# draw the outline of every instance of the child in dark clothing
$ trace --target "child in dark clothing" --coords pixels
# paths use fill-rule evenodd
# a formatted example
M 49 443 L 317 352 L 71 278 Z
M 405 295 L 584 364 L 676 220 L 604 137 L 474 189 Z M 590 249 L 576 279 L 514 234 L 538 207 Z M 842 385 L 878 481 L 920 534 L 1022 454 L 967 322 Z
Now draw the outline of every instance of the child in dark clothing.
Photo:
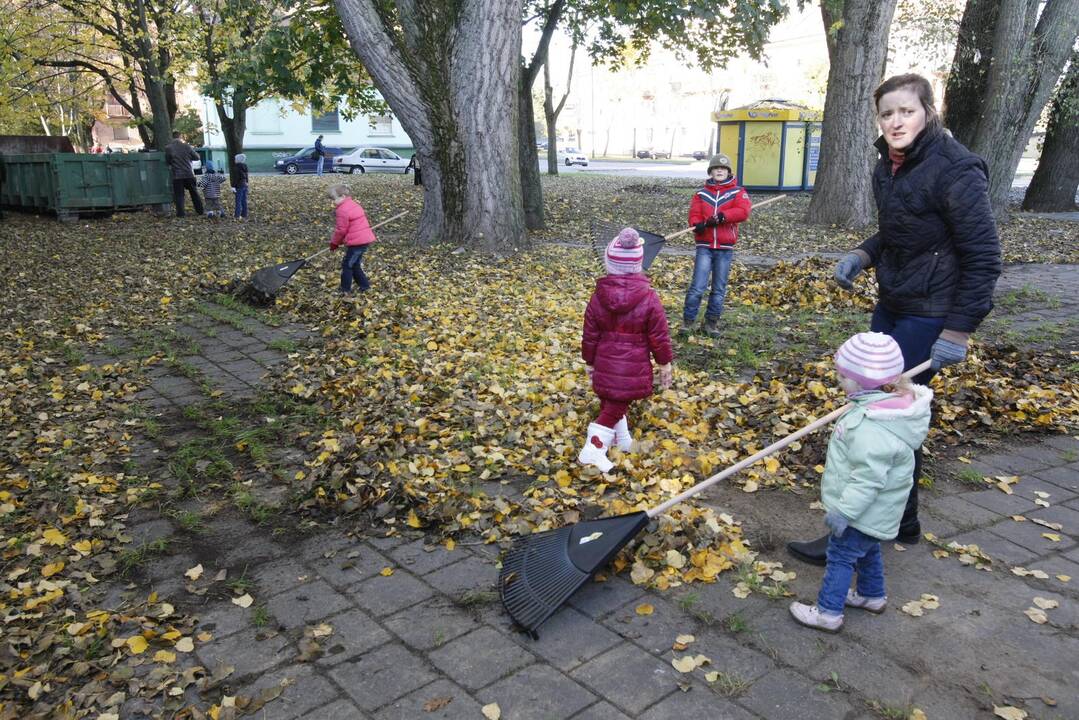
M 235 219 L 242 221 L 246 221 L 248 214 L 248 195 L 249 171 L 245 154 L 241 153 L 235 156 L 234 167 L 234 174 L 232 182 L 232 187 L 235 194 L 235 204 L 234 215 Z

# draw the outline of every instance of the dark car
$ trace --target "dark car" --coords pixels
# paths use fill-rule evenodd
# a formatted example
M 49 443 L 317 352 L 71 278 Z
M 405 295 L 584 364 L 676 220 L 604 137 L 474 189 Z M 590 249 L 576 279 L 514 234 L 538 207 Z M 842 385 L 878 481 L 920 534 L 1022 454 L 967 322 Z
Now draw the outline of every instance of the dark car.
M 286 174 L 292 175 L 302 173 L 313 173 L 317 171 L 317 160 L 314 156 L 314 147 L 309 145 L 291 156 L 279 159 L 275 163 L 275 169 Z M 323 168 L 323 173 L 333 173 L 333 157 L 343 154 L 342 148 L 324 146 L 325 157 Z
M 647 150 L 641 150 L 637 152 L 637 158 L 642 159 L 648 159 L 652 157 L 651 151 Z
M 705 160 L 706 156 L 706 153 L 702 151 L 694 151 L 692 155 L 693 159 L 697 161 Z

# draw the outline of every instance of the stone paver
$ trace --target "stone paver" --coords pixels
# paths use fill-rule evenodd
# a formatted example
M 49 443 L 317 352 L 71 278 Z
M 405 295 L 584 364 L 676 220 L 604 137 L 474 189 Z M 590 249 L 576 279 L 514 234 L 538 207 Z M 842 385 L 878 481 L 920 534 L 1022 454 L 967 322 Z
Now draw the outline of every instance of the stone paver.
M 434 592 L 431 588 L 420 580 L 406 572 L 399 570 L 388 576 L 379 575 L 355 585 L 346 590 L 346 594 L 359 606 L 379 616 L 390 615 L 433 596 Z
M 755 683 L 738 702 L 767 720 L 788 720 L 792 718 L 843 718 L 851 708 L 849 702 L 839 694 L 818 689 L 818 684 L 790 670 L 776 670 Z
M 514 670 L 534 662 L 535 658 L 511 639 L 491 628 L 483 627 L 448 643 L 428 653 L 432 663 L 453 680 L 470 689 L 481 688 Z
M 636 715 L 678 688 L 678 674 L 671 665 L 632 644 L 625 643 L 585 663 L 570 673 L 571 677 L 626 712 Z
M 290 629 L 300 627 L 306 624 L 313 624 L 348 607 L 349 603 L 346 597 L 337 592 L 323 581 L 319 580 L 273 596 L 267 603 L 268 608 L 282 626 Z
M 324 653 L 318 660 L 318 664 L 333 665 L 361 654 L 392 640 L 392 636 L 371 618 L 360 610 L 349 610 L 340 614 L 326 618 L 324 622 L 333 627 L 333 635 L 323 642 Z
M 440 679 L 386 706 L 375 715 L 376 720 L 397 720 L 401 718 L 432 718 L 446 720 L 475 720 L 483 717 L 481 713 L 481 705 L 464 690 L 448 680 Z
M 396 700 L 436 679 L 436 675 L 422 663 L 419 658 L 400 646 L 388 645 L 353 660 L 338 665 L 330 672 L 331 676 L 345 691 L 362 710 L 373 710 Z
M 543 665 L 532 665 L 480 692 L 478 696 L 484 704 L 497 702 L 505 717 L 523 720 L 560 720 L 571 717 L 578 711 L 592 704 L 597 698 L 591 692 L 553 668 Z
M 222 664 L 234 667 L 236 676 L 241 677 L 251 674 L 264 672 L 292 658 L 295 652 L 287 638 L 279 633 L 260 641 L 260 634 L 252 628 L 223 638 L 216 638 L 210 642 L 196 647 L 196 653 L 203 665 L 212 672 L 216 668 Z

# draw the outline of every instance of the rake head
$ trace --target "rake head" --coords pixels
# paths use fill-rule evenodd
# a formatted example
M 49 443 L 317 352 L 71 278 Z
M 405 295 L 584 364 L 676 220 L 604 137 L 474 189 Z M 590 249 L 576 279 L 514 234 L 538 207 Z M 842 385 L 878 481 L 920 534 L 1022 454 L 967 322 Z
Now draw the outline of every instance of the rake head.
M 256 291 L 269 295 L 273 295 L 284 286 L 295 273 L 308 262 L 304 259 L 300 259 L 267 267 L 256 272 L 251 279 L 251 283 Z
M 603 265 L 607 244 L 618 235 L 625 225 L 602 220 L 593 220 L 591 224 L 592 246 L 598 260 Z M 634 228 L 638 233 L 644 242 L 644 255 L 643 268 L 647 270 L 658 255 L 665 241 L 665 237 L 655 233 L 644 231 L 639 228 Z
M 518 538 L 504 557 L 499 577 L 499 592 L 503 605 L 514 621 L 534 638 L 538 636 L 535 630 L 546 620 L 582 585 L 613 558 L 615 554 L 649 523 L 647 512 L 642 512 L 582 522 L 554 530 Z

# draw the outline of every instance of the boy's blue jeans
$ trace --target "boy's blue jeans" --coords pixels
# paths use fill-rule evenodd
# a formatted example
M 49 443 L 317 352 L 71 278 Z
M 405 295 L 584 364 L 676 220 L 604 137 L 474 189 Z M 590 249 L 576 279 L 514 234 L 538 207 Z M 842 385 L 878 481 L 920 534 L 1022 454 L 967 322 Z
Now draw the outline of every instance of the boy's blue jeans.
M 348 246 L 342 262 L 340 292 L 345 293 L 351 293 L 353 280 L 357 282 L 360 291 L 364 292 L 369 289 L 370 283 L 362 268 L 362 258 L 369 245 Z
M 325 157 L 321 155 L 317 160 L 316 169 L 317 175 L 321 176 L 323 173 L 324 163 Z
M 709 297 L 705 316 L 706 320 L 718 320 L 722 314 L 732 260 L 733 250 L 712 249 L 706 246 L 697 246 L 692 280 L 686 294 L 683 315 L 684 324 L 692 324 L 696 319 L 701 301 L 711 280 L 712 289 Z
M 235 188 L 235 205 L 234 214 L 236 218 L 244 217 L 245 219 L 248 215 L 248 207 L 247 202 L 248 186 L 243 186 Z
M 819 609 L 834 614 L 843 614 L 847 592 L 850 586 L 852 575 L 857 572 L 857 593 L 868 598 L 879 598 L 885 596 L 883 564 L 879 540 L 849 526 L 841 536 L 830 535 L 827 550 L 827 564 L 817 602 Z

